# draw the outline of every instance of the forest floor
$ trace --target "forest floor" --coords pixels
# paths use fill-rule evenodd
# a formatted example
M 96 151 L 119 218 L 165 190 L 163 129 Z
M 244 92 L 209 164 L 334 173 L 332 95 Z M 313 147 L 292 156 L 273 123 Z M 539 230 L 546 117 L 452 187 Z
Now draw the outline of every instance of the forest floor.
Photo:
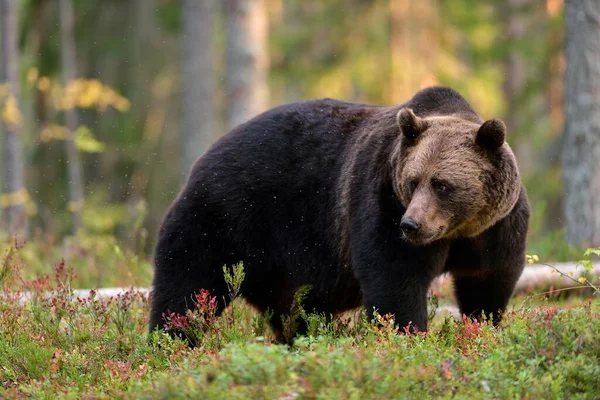
M 148 298 L 145 294 L 129 291 L 110 298 L 76 299 L 71 289 L 79 283 L 68 263 L 57 263 L 47 275 L 30 276 L 28 249 L 11 247 L 0 260 L 0 398 L 256 398 L 299 399 L 308 398 L 355 399 L 382 398 L 598 398 L 600 393 L 600 297 L 593 290 L 582 296 L 577 290 L 514 297 L 502 324 L 498 327 L 465 319 L 459 320 L 435 312 L 437 304 L 451 301 L 446 290 L 436 293 L 431 302 L 431 328 L 427 334 L 409 335 L 400 334 L 390 319 L 380 316 L 376 325 L 367 320 L 363 312 L 329 322 L 323 316 L 305 313 L 301 306 L 293 309 L 286 323 L 290 333 L 299 319 L 308 321 L 309 334 L 296 339 L 293 346 L 275 344 L 266 317 L 257 314 L 239 298 L 219 319 L 213 318 L 214 302 L 206 292 L 197 295 L 195 312 L 187 316 L 167 316 L 166 327 L 181 329 L 199 345 L 191 351 L 183 341 L 161 334 L 147 335 Z M 110 270 L 128 268 L 128 272 L 146 269 L 147 263 L 119 249 L 109 248 L 118 256 L 97 264 Z M 85 265 L 86 252 L 71 252 L 70 265 Z M 241 278 L 241 270 L 231 279 L 233 296 Z M 27 301 L 21 297 L 24 290 L 33 294 Z

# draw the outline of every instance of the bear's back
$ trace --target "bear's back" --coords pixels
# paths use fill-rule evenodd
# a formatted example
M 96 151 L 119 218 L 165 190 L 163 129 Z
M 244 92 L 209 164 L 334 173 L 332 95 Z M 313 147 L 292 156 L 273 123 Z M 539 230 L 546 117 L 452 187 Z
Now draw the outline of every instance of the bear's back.
M 240 125 L 217 141 L 208 152 L 199 159 L 196 169 L 218 169 L 229 174 L 241 176 L 260 175 L 262 180 L 277 185 L 302 184 L 303 180 L 322 176 L 325 170 L 329 173 L 339 165 L 348 145 L 359 130 L 360 125 L 380 107 L 345 102 L 329 99 L 319 99 L 287 104 L 271 109 Z
M 278 249 L 270 251 L 304 254 L 289 248 L 289 243 L 304 242 L 299 236 L 293 241 L 288 235 L 313 237 L 314 241 L 324 243 L 334 224 L 332 211 L 336 203 L 336 190 L 347 150 L 359 127 L 378 107 L 349 103 L 328 99 L 321 99 L 288 104 L 274 108 L 235 128 L 215 143 L 213 147 L 199 159 L 191 172 L 183 195 L 207 207 L 216 215 L 235 225 L 240 237 L 245 237 L 251 247 Z M 291 230 L 292 226 L 305 228 Z
M 456 115 L 473 122 L 480 123 L 484 122 L 481 118 L 467 101 L 455 90 L 451 88 L 442 86 L 435 86 L 426 88 L 418 92 L 412 98 L 401 106 L 412 109 L 415 114 L 420 117 L 443 116 Z

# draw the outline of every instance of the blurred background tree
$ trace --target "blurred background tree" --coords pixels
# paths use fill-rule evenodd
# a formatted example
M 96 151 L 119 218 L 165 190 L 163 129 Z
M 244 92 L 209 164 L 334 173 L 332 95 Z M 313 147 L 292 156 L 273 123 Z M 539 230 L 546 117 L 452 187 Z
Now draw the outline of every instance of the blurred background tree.
M 452 86 L 472 102 L 483 118 L 503 117 L 509 127 L 509 143 L 515 149 L 534 210 L 530 235 L 531 251 L 556 259 L 575 258 L 580 252 L 567 243 L 563 204 L 563 186 L 571 178 L 568 172 L 561 181 L 561 149 L 564 119 L 563 88 L 565 65 L 563 0 L 454 1 L 424 0 L 106 0 L 101 2 L 90 0 L 2 0 L 18 6 L 18 55 L 2 50 L 3 62 L 20 62 L 15 80 L 22 86 L 19 104 L 26 188 L 31 197 L 29 235 L 62 241 L 77 221 L 69 213 L 81 212 L 81 236 L 107 235 L 140 251 L 149 251 L 164 212 L 179 191 L 182 180 L 195 159 L 231 127 L 274 105 L 321 96 L 375 104 L 401 103 L 423 87 L 436 84 Z M 568 52 L 566 58 L 588 56 L 583 47 Z M 572 2 L 571 7 L 598 7 L 594 1 Z M 571 241 L 575 246 L 600 245 L 594 241 Z M 9 95 L 2 95 L 2 111 L 10 107 Z M 19 190 L 4 183 L 4 195 Z M 82 185 L 78 190 L 76 170 L 80 170 Z M 3 160 L 3 178 L 6 182 L 8 168 Z M 72 5 L 72 27 L 66 10 Z M 8 216 L 11 209 L 5 205 L 1 214 Z M 2 130 L 5 139 L 12 134 L 6 127 Z M 74 191 L 86 194 L 82 203 Z M 599 135 L 595 125 L 589 134 Z
M 69 208 L 72 213 L 72 230 L 76 233 L 81 227 L 81 216 L 83 207 L 84 195 L 84 188 L 83 173 L 79 151 L 75 143 L 74 137 L 78 124 L 77 107 L 70 106 L 65 111 L 65 115 L 66 125 L 68 132 L 65 142 L 66 146 L 66 158 L 67 162 L 69 195 Z M 78 78 L 77 69 L 75 33 L 73 9 L 71 0 L 59 0 L 61 64 L 63 83 L 63 87 L 68 87 L 69 83 L 74 81 Z
M 2 147 L 2 165 L 3 179 L 2 192 L 0 196 L 0 206 L 3 210 L 2 220 L 9 234 L 22 237 L 26 234 L 27 226 L 27 216 L 25 210 L 25 203 L 29 195 L 24 186 L 24 171 L 22 137 L 21 127 L 22 121 L 19 102 L 20 102 L 19 55 L 17 44 L 18 30 L 18 3 L 8 0 L 0 0 L 0 17 L 1 39 L 0 48 L 2 52 L 0 60 L 0 100 L 4 104 L 1 108 L 0 119 L 3 134 Z
M 215 8 L 216 2 L 212 0 L 199 1 L 195 0 L 183 0 L 183 40 L 182 73 L 183 81 L 187 83 L 182 88 L 183 93 L 182 138 L 182 177 L 186 176 L 197 157 L 209 148 L 214 139 L 216 114 L 214 94 L 216 90 L 214 71 L 213 65 L 214 61 L 214 26 Z
M 600 182 L 600 164 L 598 156 L 600 152 L 600 2 L 592 0 L 566 1 L 566 81 L 565 105 L 566 119 L 563 152 L 563 178 L 565 190 L 565 202 L 564 211 L 568 228 L 567 233 L 567 240 L 576 245 L 587 244 L 600 245 Z

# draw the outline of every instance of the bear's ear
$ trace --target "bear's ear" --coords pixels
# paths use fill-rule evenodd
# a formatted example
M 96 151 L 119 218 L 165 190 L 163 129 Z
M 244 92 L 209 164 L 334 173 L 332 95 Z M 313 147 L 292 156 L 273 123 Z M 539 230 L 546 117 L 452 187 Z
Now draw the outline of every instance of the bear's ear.
M 396 121 L 403 135 L 408 138 L 412 140 L 416 139 L 426 128 L 425 123 L 422 119 L 416 116 L 411 109 L 407 108 L 401 108 L 398 112 L 396 117 Z
M 506 136 L 506 127 L 502 120 L 494 118 L 486 121 L 482 124 L 477 133 L 475 141 L 478 146 L 489 150 L 496 150 L 504 144 Z

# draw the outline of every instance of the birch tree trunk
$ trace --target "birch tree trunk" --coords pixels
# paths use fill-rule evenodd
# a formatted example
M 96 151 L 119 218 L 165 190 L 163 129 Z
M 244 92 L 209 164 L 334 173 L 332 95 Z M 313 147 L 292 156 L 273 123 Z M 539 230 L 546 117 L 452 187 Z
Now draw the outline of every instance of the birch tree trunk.
M 27 193 L 24 188 L 24 169 L 19 102 L 19 58 L 17 42 L 18 38 L 18 12 L 19 2 L 11 0 L 0 0 L 1 50 L 0 83 L 9 83 L 8 94 L 0 105 L 0 110 L 6 112 L 5 118 L 1 118 L 3 136 L 2 151 L 3 185 L 1 199 L 3 221 L 11 235 L 15 235 L 22 239 L 25 237 L 27 229 L 27 216 L 25 210 L 25 202 L 27 198 Z
M 551 55 L 548 67 L 549 71 L 548 74 L 550 79 L 547 86 L 547 102 L 553 131 L 560 132 L 564 125 L 564 73 L 564 66 L 565 60 L 563 40 L 564 40 L 564 29 L 550 29 L 548 40 L 553 48 L 555 45 L 558 49 Z M 546 17 L 548 20 L 556 18 L 563 10 L 564 5 L 562 1 L 552 0 L 546 0 Z
M 185 0 L 183 6 L 184 33 L 183 70 L 183 133 L 182 138 L 183 152 L 182 177 L 186 177 L 196 158 L 207 150 L 213 141 L 215 125 L 215 111 L 214 100 L 216 96 L 213 78 L 213 28 L 214 0 Z
M 269 61 L 267 40 L 268 28 L 268 19 L 265 0 L 225 0 L 225 8 L 227 32 L 226 51 L 227 68 L 226 81 L 226 127 L 228 131 L 268 108 L 269 97 L 267 76 Z
M 503 21 L 505 37 L 509 42 L 510 49 L 504 61 L 504 73 L 505 79 L 503 85 L 503 90 L 507 108 L 506 115 L 504 119 L 509 133 L 515 136 L 519 123 L 519 112 L 517 99 L 522 89 L 524 81 L 523 59 L 516 45 L 523 38 L 525 31 L 525 26 L 520 8 L 525 4 L 527 0 L 510 0 L 499 5 L 499 11 L 503 12 L 504 16 Z
M 522 126 L 523 121 L 520 101 L 526 79 L 525 63 L 522 52 L 517 45 L 523 41 L 527 24 L 526 14 L 523 9 L 528 6 L 529 0 L 509 0 L 498 4 L 498 10 L 503 16 L 504 40 L 508 40 L 509 50 L 504 61 L 504 72 L 503 93 L 507 108 L 503 119 L 511 138 L 514 151 L 522 171 L 530 170 L 532 161 L 530 149 L 527 140 L 522 140 L 522 132 L 518 131 Z
M 69 203 L 69 207 L 72 213 L 72 228 L 73 232 L 77 232 L 81 226 L 81 215 L 83 207 L 84 193 L 83 173 L 80 154 L 75 144 L 73 136 L 78 126 L 78 119 L 76 107 L 65 111 L 66 124 L 71 134 L 70 140 L 65 141 L 66 145 L 67 159 L 69 195 L 70 199 Z M 73 9 L 71 0 L 59 0 L 61 32 L 61 59 L 63 78 L 63 83 L 65 87 L 77 77 L 76 54 Z
M 567 239 L 571 244 L 579 246 L 600 246 L 600 2 L 596 0 L 567 0 L 565 5 L 566 19 L 565 46 L 566 61 L 565 84 L 565 125 L 563 151 L 564 212 L 567 225 Z

